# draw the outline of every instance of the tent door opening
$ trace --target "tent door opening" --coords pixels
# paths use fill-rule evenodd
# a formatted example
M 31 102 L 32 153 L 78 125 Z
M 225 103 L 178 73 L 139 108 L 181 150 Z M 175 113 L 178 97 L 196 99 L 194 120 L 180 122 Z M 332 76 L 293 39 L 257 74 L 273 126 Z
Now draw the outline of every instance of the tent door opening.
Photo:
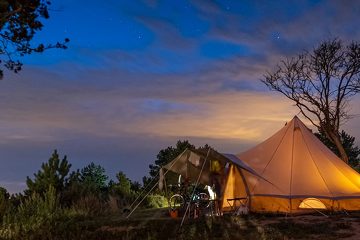
M 300 203 L 299 208 L 302 209 L 326 209 L 326 207 L 322 201 L 316 198 L 306 198 Z

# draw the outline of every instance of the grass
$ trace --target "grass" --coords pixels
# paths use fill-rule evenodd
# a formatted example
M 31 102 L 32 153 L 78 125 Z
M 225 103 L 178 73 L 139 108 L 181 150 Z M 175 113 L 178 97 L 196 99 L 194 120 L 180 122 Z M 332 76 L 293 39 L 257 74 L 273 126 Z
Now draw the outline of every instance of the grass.
M 350 237 L 354 237 L 360 226 L 360 213 L 351 213 L 350 216 L 339 214 L 331 215 L 329 218 L 317 215 L 310 215 L 286 217 L 281 215 L 275 215 L 253 214 L 246 216 L 239 216 L 225 215 L 221 217 L 202 217 L 198 219 L 186 219 L 182 228 L 179 228 L 181 222 L 181 218 L 171 219 L 168 213 L 168 209 L 142 209 L 137 211 L 128 219 L 125 218 L 126 214 L 122 213 L 70 219 L 71 224 L 60 223 L 57 225 L 72 226 L 66 229 L 58 229 L 60 234 L 57 239 L 101 240 L 136 239 L 177 239 L 181 240 L 194 239 L 198 240 L 203 239 L 219 239 L 223 240 L 230 239 L 324 239 L 329 240 Z
M 333 216 L 329 218 L 309 215 L 305 216 L 288 217 L 280 216 L 272 216 L 252 215 L 243 217 L 227 215 L 220 217 L 205 217 L 197 219 L 187 219 L 181 229 L 179 228 L 181 219 L 171 219 L 167 214 L 167 210 L 163 209 L 149 209 L 136 212 L 129 220 L 123 216 L 117 215 L 113 215 L 85 220 L 77 223 L 77 229 L 81 230 L 82 235 L 76 235 L 77 239 L 105 239 L 109 240 L 116 239 L 223 239 L 324 239 L 330 240 L 354 236 L 355 231 L 352 218 L 347 220 L 340 216 Z

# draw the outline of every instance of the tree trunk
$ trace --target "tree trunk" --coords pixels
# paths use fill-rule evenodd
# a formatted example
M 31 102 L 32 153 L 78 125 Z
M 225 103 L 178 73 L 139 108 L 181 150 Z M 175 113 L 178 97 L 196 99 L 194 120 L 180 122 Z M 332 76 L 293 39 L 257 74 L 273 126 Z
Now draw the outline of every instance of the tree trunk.
M 329 133 L 328 133 L 331 139 L 336 146 L 340 154 L 341 158 L 344 162 L 348 164 L 349 160 L 349 159 L 345 150 L 341 142 L 339 134 L 338 134 L 331 132 Z

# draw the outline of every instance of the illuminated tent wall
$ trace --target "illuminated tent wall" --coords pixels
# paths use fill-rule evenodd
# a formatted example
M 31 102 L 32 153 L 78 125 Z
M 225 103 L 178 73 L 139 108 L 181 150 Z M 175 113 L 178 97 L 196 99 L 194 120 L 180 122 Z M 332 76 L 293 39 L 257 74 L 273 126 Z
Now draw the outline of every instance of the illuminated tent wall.
M 238 169 L 230 170 L 229 176 L 238 176 L 227 182 L 233 186 L 238 186 L 238 193 L 232 194 L 242 196 L 248 191 L 249 199 L 249 207 L 251 211 L 283 212 L 287 213 L 300 212 L 309 209 L 350 210 L 360 210 L 360 175 L 335 155 L 313 135 L 311 131 L 295 116 L 289 123 L 267 140 L 247 151 L 237 155 L 237 157 L 247 164 L 264 178 L 257 177 L 244 171 L 240 173 Z M 235 189 L 225 186 L 225 191 L 235 191 Z M 244 175 L 244 181 L 241 180 L 241 174 Z M 245 181 L 247 187 L 240 184 Z
M 239 206 L 240 202 L 238 201 L 228 201 L 228 199 L 243 198 L 248 198 L 249 194 L 249 190 L 246 181 L 244 177 L 244 171 L 240 168 L 236 167 L 238 166 L 234 164 L 232 164 L 229 169 L 223 189 L 222 201 L 221 205 L 222 211 L 228 211 L 232 210 L 230 206 L 230 204 L 233 206 Z M 248 176 L 252 176 L 254 175 L 250 175 Z

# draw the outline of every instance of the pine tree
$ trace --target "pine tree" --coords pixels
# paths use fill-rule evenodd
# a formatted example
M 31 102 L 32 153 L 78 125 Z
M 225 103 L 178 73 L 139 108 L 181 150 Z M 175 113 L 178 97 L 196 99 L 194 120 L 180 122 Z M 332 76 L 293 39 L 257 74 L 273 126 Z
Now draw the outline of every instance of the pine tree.
M 61 161 L 57 150 L 54 151 L 48 162 L 42 163 L 41 168 L 34 176 L 34 180 L 27 177 L 26 183 L 28 188 L 25 192 L 26 196 L 34 193 L 44 194 L 51 186 L 55 189 L 56 193 L 61 193 L 64 189 L 66 185 L 67 179 L 71 166 L 67 159 L 66 155 Z
M 81 169 L 80 174 L 80 182 L 81 182 L 86 185 L 95 190 L 100 190 L 105 189 L 107 185 L 106 181 L 108 180 L 108 176 L 105 173 L 105 169 L 101 166 L 91 162 L 90 164 Z
M 125 174 L 121 171 L 116 174 L 117 182 L 112 181 L 109 185 L 109 189 L 110 187 L 112 191 L 118 194 L 123 197 L 130 196 L 131 192 L 132 194 L 132 188 L 131 190 L 132 185 L 131 180 L 127 178 Z
M 349 165 L 355 168 L 359 166 L 360 162 L 360 149 L 359 147 L 355 145 L 355 137 L 354 137 L 342 130 L 340 134 L 340 139 L 343 146 L 349 158 Z M 319 130 L 319 132 L 314 134 L 327 146 L 327 147 L 339 157 L 341 157 L 341 156 L 338 149 L 335 144 L 334 144 L 328 139 L 323 131 Z

